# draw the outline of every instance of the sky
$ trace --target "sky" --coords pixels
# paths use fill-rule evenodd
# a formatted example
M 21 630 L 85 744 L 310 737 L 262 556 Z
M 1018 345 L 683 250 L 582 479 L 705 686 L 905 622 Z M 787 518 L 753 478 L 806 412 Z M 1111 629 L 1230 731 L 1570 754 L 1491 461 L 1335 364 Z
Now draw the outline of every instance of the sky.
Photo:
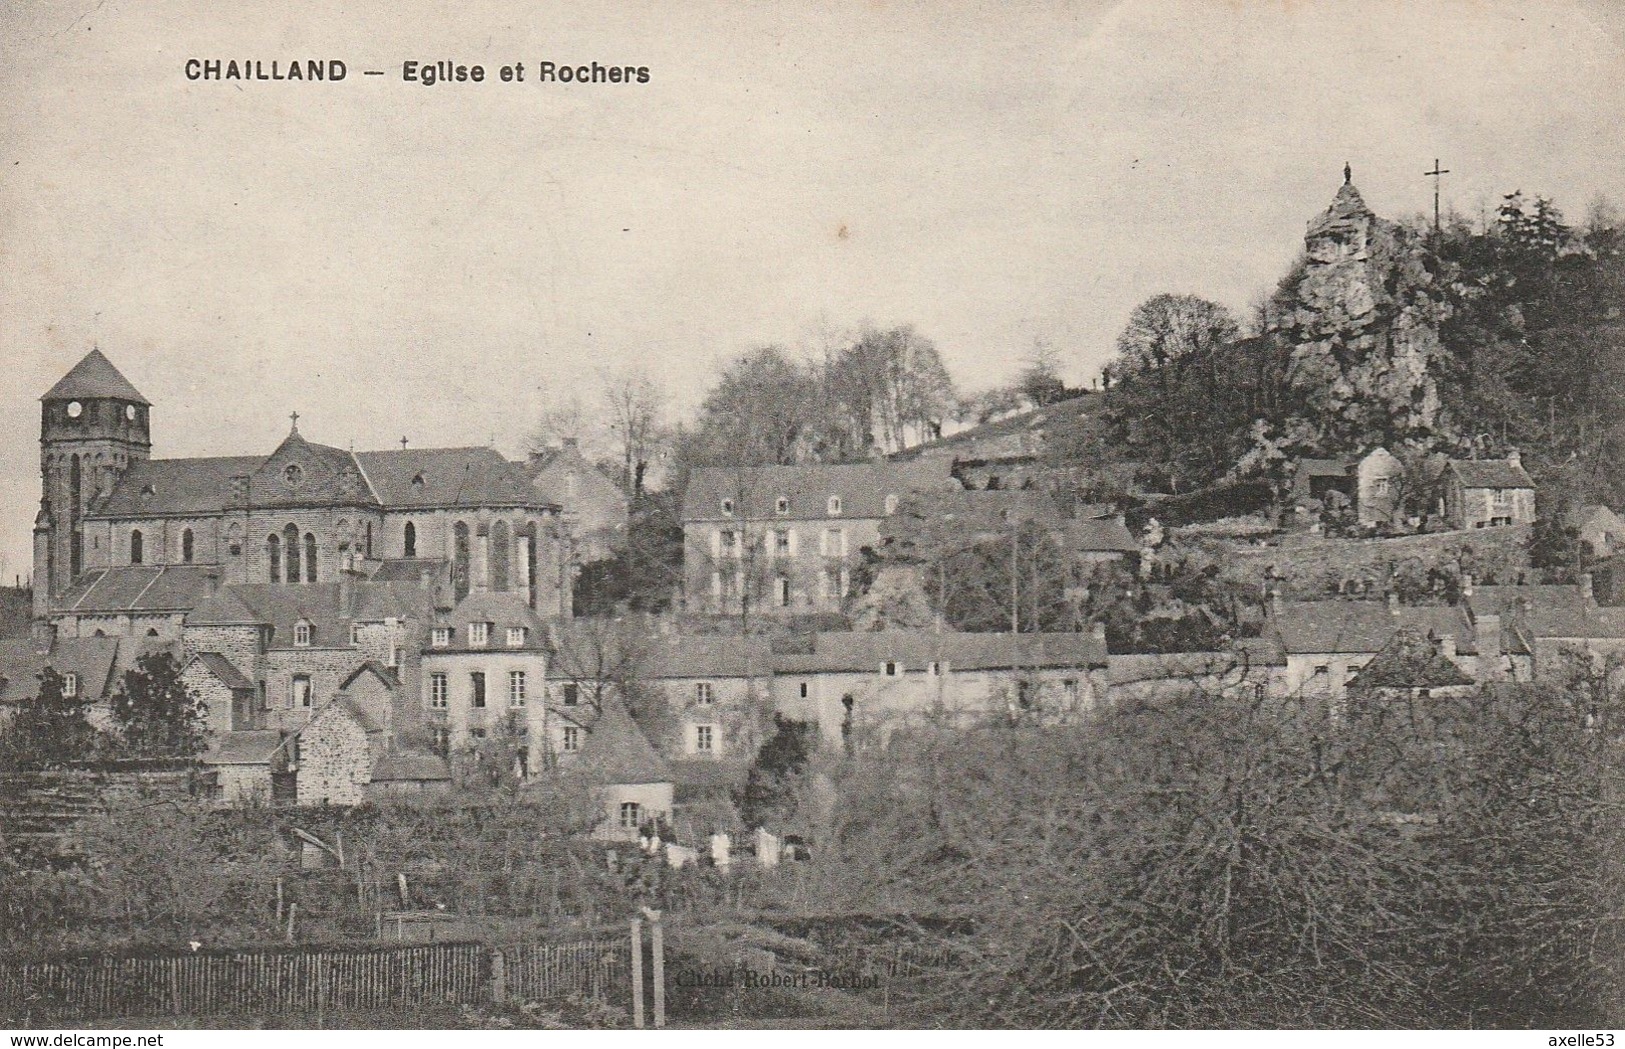
M 1625 203 L 1625 7 L 1610 0 L 1357 0 L 940 1 L 423 2 L 225 5 L 207 0 L 0 0 L 0 494 L 0 577 L 26 576 L 38 497 L 38 396 L 95 345 L 153 402 L 154 457 L 270 453 L 297 412 L 306 437 L 345 448 L 491 444 L 517 457 L 542 410 L 574 393 L 590 400 L 602 371 L 642 365 L 690 412 L 726 360 L 765 342 L 809 351 L 858 324 L 911 324 L 935 343 L 962 390 L 1007 382 L 1038 338 L 1057 349 L 1073 384 L 1096 376 L 1134 304 L 1162 291 L 1198 294 L 1243 311 L 1292 264 L 1307 222 L 1331 201 L 1346 161 L 1372 209 L 1398 219 L 1431 209 L 1433 158 L 1443 160 L 1445 206 L 1477 217 L 1513 189 L 1550 196 L 1576 218 L 1600 195 Z M 341 59 L 350 71 L 342 83 L 190 82 L 183 69 L 188 57 L 248 60 Z M 648 66 L 648 84 L 538 84 L 541 63 Z M 404 61 L 483 64 L 487 82 L 426 86 L 401 79 Z M 526 83 L 500 83 L 499 66 L 525 64 Z

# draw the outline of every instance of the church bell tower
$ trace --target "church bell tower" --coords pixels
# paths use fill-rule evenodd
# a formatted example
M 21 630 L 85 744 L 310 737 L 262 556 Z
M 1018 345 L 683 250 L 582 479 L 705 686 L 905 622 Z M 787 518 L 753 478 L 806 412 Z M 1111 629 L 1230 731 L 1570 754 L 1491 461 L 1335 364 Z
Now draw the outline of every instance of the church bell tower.
M 51 599 L 62 592 L 85 567 L 84 517 L 131 463 L 150 457 L 149 403 L 98 349 L 93 349 L 42 397 L 41 452 L 42 499 L 34 535 L 34 616 L 42 619 L 50 610 Z

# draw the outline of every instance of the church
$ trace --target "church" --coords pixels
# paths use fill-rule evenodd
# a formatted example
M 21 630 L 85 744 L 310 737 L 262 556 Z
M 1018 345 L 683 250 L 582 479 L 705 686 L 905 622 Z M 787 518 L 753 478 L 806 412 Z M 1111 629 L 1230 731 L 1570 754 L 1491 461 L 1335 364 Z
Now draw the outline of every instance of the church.
M 151 405 L 100 350 L 93 350 L 42 397 L 41 450 L 42 501 L 34 532 L 34 614 L 69 633 L 129 634 L 136 623 L 165 637 L 174 618 L 219 585 L 248 584 L 291 586 L 337 582 L 342 574 L 383 582 L 445 581 L 458 601 L 473 590 L 516 593 L 541 616 L 568 615 L 570 569 L 559 507 L 534 488 L 522 467 L 487 447 L 435 448 L 355 452 L 308 441 L 298 430 L 296 413 L 288 436 L 268 455 L 155 460 L 151 454 Z

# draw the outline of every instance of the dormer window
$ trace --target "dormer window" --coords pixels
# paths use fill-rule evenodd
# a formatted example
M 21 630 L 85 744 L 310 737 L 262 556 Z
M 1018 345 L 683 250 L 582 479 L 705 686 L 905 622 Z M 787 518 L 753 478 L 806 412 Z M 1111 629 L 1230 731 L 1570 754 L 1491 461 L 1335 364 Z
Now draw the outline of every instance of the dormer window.
M 733 499 L 729 498 L 725 498 L 720 501 L 721 512 L 726 515 L 732 516 L 735 511 L 735 504 Z
M 507 628 L 506 639 L 507 646 L 511 648 L 523 648 L 527 642 L 528 628 L 521 626 Z
M 311 647 L 313 636 L 313 626 L 308 620 L 300 620 L 295 624 L 294 633 L 294 647 Z
M 828 500 L 828 514 L 831 516 L 839 516 L 842 512 L 842 501 L 840 496 L 830 496 Z
M 421 492 L 425 485 L 425 479 L 421 472 L 414 475 L 410 482 L 415 492 Z
M 70 672 L 63 675 L 61 693 L 63 697 L 72 698 L 78 696 L 78 674 Z
M 434 627 L 431 633 L 431 647 L 440 648 L 450 647 L 452 630 L 450 627 Z
M 775 509 L 777 514 L 782 515 L 787 515 L 790 511 L 790 498 L 782 496 L 776 500 Z
M 475 622 L 468 625 L 468 635 L 470 647 L 484 647 L 489 643 L 490 624 L 483 622 Z

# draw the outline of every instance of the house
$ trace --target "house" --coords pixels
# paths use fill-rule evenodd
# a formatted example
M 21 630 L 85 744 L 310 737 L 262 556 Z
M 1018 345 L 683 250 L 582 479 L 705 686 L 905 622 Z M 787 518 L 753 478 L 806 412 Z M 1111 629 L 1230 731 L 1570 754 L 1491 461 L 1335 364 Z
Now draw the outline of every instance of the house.
M 637 840 L 639 828 L 649 821 L 671 817 L 674 787 L 671 769 L 656 751 L 616 696 L 604 700 L 572 771 L 588 778 L 600 802 L 603 818 L 597 834 L 610 840 Z
M 1293 503 L 1301 508 L 1314 501 L 1324 506 L 1336 496 L 1346 501 L 1347 505 L 1353 506 L 1358 496 L 1357 460 L 1350 458 L 1327 459 L 1317 458 L 1302 458 L 1294 466 L 1291 496 Z
M 233 733 L 250 732 L 262 727 L 264 710 L 259 685 L 246 676 L 224 656 L 216 651 L 194 654 L 182 668 L 181 679 L 186 688 L 206 709 L 206 724 L 211 737 L 217 738 Z
M 778 653 L 772 685 L 774 709 L 790 719 L 815 723 L 826 742 L 854 747 L 873 741 L 883 745 L 893 731 L 914 719 L 942 717 L 961 725 L 1007 719 L 1067 720 L 1091 710 L 1099 701 L 1093 675 L 1108 666 L 1103 634 L 999 634 L 921 631 L 881 631 L 862 633 L 818 633 L 799 651 Z
M 63 677 L 63 696 L 81 699 L 89 708 L 87 712 L 92 724 L 104 726 L 110 722 L 110 699 L 118 685 L 121 640 L 108 637 L 58 638 L 47 628 L 34 638 L 0 638 L 0 725 L 9 719 L 19 707 L 37 697 L 41 673 L 48 667 Z
M 862 549 L 879 543 L 881 522 L 912 492 L 958 488 L 945 458 L 914 462 L 698 469 L 692 474 L 683 502 L 685 595 L 689 610 L 728 615 L 755 613 L 782 616 L 800 613 L 840 611 L 850 588 L 852 568 L 860 561 Z
M 398 750 L 384 754 L 376 760 L 367 789 L 367 799 L 376 802 L 419 798 L 449 793 L 452 784 L 451 773 L 446 760 L 438 755 Z
M 1583 545 L 1589 559 L 1606 559 L 1625 551 L 1625 519 L 1609 507 L 1602 505 L 1585 506 L 1580 512 L 1578 525 L 1579 539 Z
M 199 759 L 206 772 L 213 803 L 222 807 L 245 805 L 268 805 L 272 802 L 276 777 L 288 773 L 288 748 L 284 745 L 286 738 L 280 731 L 230 731 L 211 737 L 209 747 Z
M 359 805 L 366 799 L 374 767 L 387 751 L 385 728 L 356 701 L 346 696 L 338 696 L 320 708 L 286 745 L 292 748 L 289 768 L 296 773 L 297 804 L 302 805 Z
M 1578 584 L 1562 585 L 1475 586 L 1469 583 L 1464 589 L 1463 603 L 1486 616 L 1499 616 L 1519 656 L 1520 680 L 1567 673 L 1571 656 L 1585 660 L 1597 668 L 1617 666 L 1625 657 L 1625 608 L 1596 604 L 1590 574 L 1582 574 Z
M 1475 686 L 1475 680 L 1463 672 L 1452 658 L 1453 650 L 1414 629 L 1401 627 L 1385 646 L 1358 670 L 1348 685 L 1350 692 L 1385 698 L 1442 698 L 1469 694 Z
M 1330 459 L 1308 458 L 1299 460 L 1295 467 L 1291 499 L 1301 509 L 1306 509 L 1313 500 L 1324 507 L 1341 502 L 1353 512 L 1358 523 L 1370 526 L 1399 524 L 1403 516 L 1405 468 L 1402 461 L 1381 446 L 1362 456 Z
M 1043 473 L 1043 450 L 1058 434 L 1069 433 L 1088 425 L 1101 411 L 1105 399 L 1101 393 L 1091 392 L 975 426 L 892 454 L 892 462 L 939 460 L 948 463 L 952 474 L 969 490 L 1023 489 Z
M 1194 692 L 1207 695 L 1226 694 L 1242 689 L 1275 693 L 1279 691 L 1278 680 L 1285 669 L 1285 660 L 1279 646 L 1268 639 L 1238 639 L 1229 651 L 1143 654 L 1108 654 L 1105 673 L 1096 676 L 1097 688 L 1106 704 L 1119 708 L 1131 701 L 1186 696 Z
M 1536 517 L 1535 488 L 1533 481 L 1524 469 L 1518 452 L 1514 450 L 1505 459 L 1485 460 L 1450 460 L 1445 467 L 1442 480 L 1444 517 L 1452 528 L 1468 529 L 1532 523 Z
M 1122 515 L 1114 515 L 1096 518 L 1082 518 L 1066 521 L 1061 532 L 1063 546 L 1076 563 L 1086 566 L 1101 563 L 1122 563 L 1132 569 L 1136 567 L 1142 553 L 1142 545 L 1127 528 Z
M 517 594 L 500 592 L 471 593 L 451 610 L 437 614 L 429 628 L 427 642 L 421 649 L 421 706 L 429 731 L 431 750 L 443 756 L 457 753 L 502 732 L 518 736 L 520 775 L 525 776 L 540 765 L 532 760 L 531 748 L 548 736 L 544 693 L 548 664 L 548 639 L 545 625 Z
M 527 462 L 521 465 L 540 497 L 545 501 L 559 505 L 573 547 L 572 563 L 581 564 L 607 559 L 624 544 L 628 522 L 630 501 L 625 491 L 582 454 L 577 438 L 563 439 L 559 447 L 531 454 Z

